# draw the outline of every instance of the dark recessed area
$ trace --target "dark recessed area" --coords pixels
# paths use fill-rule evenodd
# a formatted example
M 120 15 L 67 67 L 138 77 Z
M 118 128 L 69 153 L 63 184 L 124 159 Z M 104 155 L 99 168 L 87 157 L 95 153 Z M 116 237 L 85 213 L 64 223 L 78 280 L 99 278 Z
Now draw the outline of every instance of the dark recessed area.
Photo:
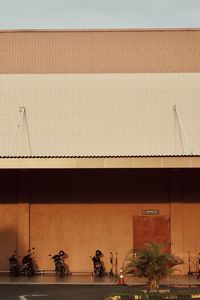
M 141 203 L 156 203 L 179 202 L 200 202 L 200 190 L 199 185 L 200 173 L 200 169 L 42 169 L 32 170 L 0 170 L 0 180 L 1 184 L 0 197 L 0 202 L 3 203 L 29 202 L 34 203 Z

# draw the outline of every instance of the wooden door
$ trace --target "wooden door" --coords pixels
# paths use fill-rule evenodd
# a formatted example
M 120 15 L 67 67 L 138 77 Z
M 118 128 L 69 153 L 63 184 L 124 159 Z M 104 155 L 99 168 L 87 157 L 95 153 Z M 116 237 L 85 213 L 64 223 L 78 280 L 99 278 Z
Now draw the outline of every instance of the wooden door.
M 146 243 L 155 241 L 153 242 L 161 243 L 165 245 L 167 245 L 162 249 L 165 251 L 170 252 L 171 248 L 171 235 L 170 220 L 169 216 L 134 216 L 133 219 L 133 247 L 134 249 L 138 249 L 145 246 Z

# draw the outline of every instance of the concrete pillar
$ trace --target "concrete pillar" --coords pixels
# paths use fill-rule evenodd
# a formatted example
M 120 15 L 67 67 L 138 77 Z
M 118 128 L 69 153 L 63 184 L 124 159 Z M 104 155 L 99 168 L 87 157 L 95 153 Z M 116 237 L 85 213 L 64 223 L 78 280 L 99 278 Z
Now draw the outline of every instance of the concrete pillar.
M 24 255 L 30 247 L 30 203 L 31 199 L 30 198 L 31 194 L 30 173 L 27 171 L 23 171 L 23 170 L 19 173 L 18 180 L 18 188 L 17 203 L 18 201 L 17 208 L 17 214 L 18 218 L 17 225 L 17 247 L 19 255 Z
M 183 175 L 182 170 L 178 169 L 172 169 L 171 171 L 170 169 L 169 184 L 169 192 L 171 223 L 171 244 L 172 242 L 171 250 L 172 254 L 176 255 L 181 258 L 185 260 L 184 253 L 184 246 L 183 217 L 183 179 L 182 181 Z M 186 271 L 183 266 L 183 265 L 180 266 L 176 268 L 180 271 L 180 275 L 185 273 Z

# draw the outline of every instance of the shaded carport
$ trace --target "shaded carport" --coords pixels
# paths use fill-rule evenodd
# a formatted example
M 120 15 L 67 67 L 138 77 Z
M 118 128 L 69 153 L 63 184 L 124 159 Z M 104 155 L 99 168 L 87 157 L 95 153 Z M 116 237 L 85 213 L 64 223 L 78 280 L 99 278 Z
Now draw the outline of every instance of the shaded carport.
M 72 272 L 91 270 L 91 262 L 89 258 L 97 246 L 105 251 L 105 263 L 108 269 L 109 263 L 109 251 L 119 252 L 119 265 L 121 265 L 126 251 L 135 246 L 136 236 L 134 232 L 133 217 L 144 217 L 144 211 L 157 210 L 159 217 L 168 217 L 170 224 L 170 234 L 171 250 L 187 259 L 188 249 L 195 254 L 200 246 L 196 238 L 199 221 L 199 157 L 140 157 L 76 158 L 47 157 L 33 158 L 28 157 L 20 158 L 1 158 L 1 168 L 0 172 L 1 186 L 0 198 L 1 202 L 1 236 L 4 241 L 2 252 L 4 257 L 17 248 L 21 254 L 33 245 L 37 250 L 37 262 L 40 268 L 52 268 L 47 256 L 49 251 L 53 251 L 60 247 L 65 247 L 69 255 L 68 262 Z M 7 265 L 6 257 L 1 262 L 1 269 L 5 269 Z M 187 265 L 182 270 L 187 273 Z

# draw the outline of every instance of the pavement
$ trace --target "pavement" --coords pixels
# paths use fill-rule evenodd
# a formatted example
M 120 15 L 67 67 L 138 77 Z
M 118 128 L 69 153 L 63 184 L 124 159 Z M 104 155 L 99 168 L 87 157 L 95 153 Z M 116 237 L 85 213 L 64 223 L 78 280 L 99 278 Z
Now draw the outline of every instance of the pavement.
M 115 278 L 110 278 L 107 276 L 99 279 L 87 274 L 88 275 L 73 275 L 62 278 L 55 276 L 55 274 L 49 275 L 38 275 L 28 278 L 24 276 L 21 276 L 14 278 L 8 275 L 0 275 L 0 300 L 103 300 L 107 294 L 118 294 L 123 292 L 130 293 L 134 290 L 142 289 L 143 290 L 146 288 L 144 279 L 127 276 L 124 277 L 125 285 L 118 285 Z M 200 281 L 195 275 L 191 276 L 180 276 L 173 275 L 162 280 L 161 284 L 161 288 L 167 290 L 167 289 L 196 290 L 200 291 Z
M 0 299 L 3 300 L 103 300 L 107 295 L 112 294 L 118 294 L 124 292 L 131 293 L 134 288 L 125 286 L 99 285 L 48 285 L 16 285 L 4 285 L 0 286 Z
M 24 285 L 28 284 L 47 285 L 57 285 L 55 284 L 64 285 L 117 285 L 118 281 L 115 277 L 108 278 L 110 276 L 105 276 L 101 278 L 96 278 L 91 274 L 79 275 L 73 275 L 62 277 L 57 276 L 54 274 L 49 275 L 36 275 L 32 277 L 20 276 L 16 277 L 12 277 L 9 275 L 0 275 L 0 285 L 5 285 L 3 284 L 9 285 L 13 284 L 18 285 L 22 284 Z M 172 286 L 195 286 L 200 287 L 200 279 L 195 275 L 187 276 L 189 275 L 172 275 L 165 278 L 161 281 L 161 285 Z M 145 279 L 137 277 L 134 277 L 127 275 L 123 277 L 125 284 L 129 286 L 145 286 Z

